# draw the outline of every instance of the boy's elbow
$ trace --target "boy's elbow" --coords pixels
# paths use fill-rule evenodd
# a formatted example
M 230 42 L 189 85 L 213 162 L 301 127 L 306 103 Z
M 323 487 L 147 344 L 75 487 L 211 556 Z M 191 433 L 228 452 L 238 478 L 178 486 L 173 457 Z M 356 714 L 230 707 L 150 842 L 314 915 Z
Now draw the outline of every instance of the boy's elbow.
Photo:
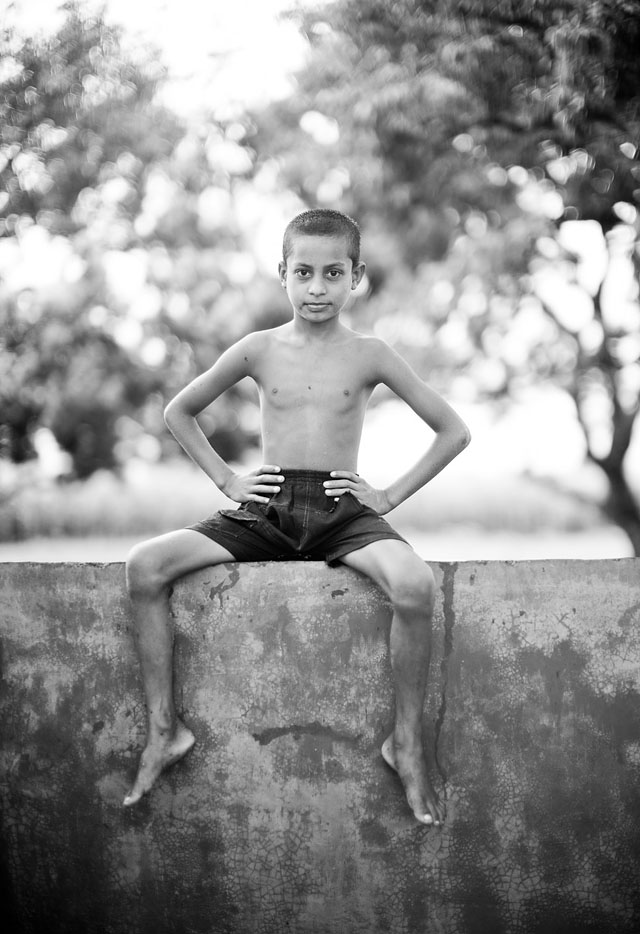
M 172 399 L 166 406 L 163 413 L 165 425 L 171 430 L 172 426 L 175 422 L 177 411 L 176 400 Z
M 471 443 L 471 433 L 467 425 L 463 423 L 461 423 L 456 432 L 454 445 L 455 443 L 456 453 L 460 453 Z
M 197 415 L 191 412 L 185 402 L 186 401 L 177 396 L 166 405 L 163 413 L 165 425 L 175 435 L 177 431 L 181 431 L 184 426 L 192 420 L 197 420 Z

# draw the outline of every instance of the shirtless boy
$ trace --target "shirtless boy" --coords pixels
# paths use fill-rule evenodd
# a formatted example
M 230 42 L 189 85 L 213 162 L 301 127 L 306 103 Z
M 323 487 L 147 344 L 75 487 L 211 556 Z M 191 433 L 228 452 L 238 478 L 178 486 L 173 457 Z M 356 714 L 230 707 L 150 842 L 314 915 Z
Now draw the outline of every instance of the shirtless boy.
M 394 729 L 381 748 L 384 759 L 399 774 L 409 807 L 421 823 L 440 825 L 445 814 L 427 773 L 421 726 L 430 655 L 432 614 L 435 590 L 433 572 L 382 517 L 428 482 L 468 445 L 470 433 L 458 415 L 383 340 L 354 332 L 339 321 L 341 312 L 366 269 L 359 256 L 359 228 L 341 212 L 319 209 L 298 214 L 286 229 L 279 275 L 294 312 L 290 323 L 243 337 L 171 401 L 165 412 L 166 423 L 186 452 L 229 498 L 242 506 L 216 514 L 190 528 L 163 535 L 135 547 L 127 560 L 128 589 L 133 603 L 136 639 L 148 710 L 148 737 L 133 788 L 123 802 L 130 807 L 149 791 L 162 771 L 185 755 L 194 743 L 193 733 L 176 717 L 172 679 L 172 641 L 168 597 L 169 586 L 176 578 L 203 567 L 230 561 L 316 559 L 345 564 L 372 578 L 386 593 L 393 607 L 390 647 L 396 702 Z M 366 405 L 375 386 L 384 383 L 435 431 L 434 440 L 420 460 L 386 489 L 375 488 L 357 473 L 357 457 Z M 246 376 L 254 378 L 260 397 L 264 465 L 246 475 L 236 473 L 212 448 L 198 424 L 198 415 L 227 389 Z

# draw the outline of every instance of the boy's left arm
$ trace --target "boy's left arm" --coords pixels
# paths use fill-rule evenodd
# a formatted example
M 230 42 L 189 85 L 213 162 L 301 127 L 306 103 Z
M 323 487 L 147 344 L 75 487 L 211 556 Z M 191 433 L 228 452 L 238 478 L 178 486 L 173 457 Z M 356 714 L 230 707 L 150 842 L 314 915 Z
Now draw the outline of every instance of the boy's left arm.
M 471 437 L 468 427 L 447 402 L 421 379 L 404 359 L 383 342 L 376 341 L 375 368 L 376 382 L 384 383 L 401 399 L 410 406 L 423 421 L 435 432 L 435 438 L 424 454 L 413 467 L 385 489 L 374 488 L 365 479 L 350 471 L 332 471 L 333 480 L 325 483 L 328 495 L 339 495 L 348 491 L 354 494 L 356 498 L 382 515 L 392 510 L 431 480 L 469 444 Z

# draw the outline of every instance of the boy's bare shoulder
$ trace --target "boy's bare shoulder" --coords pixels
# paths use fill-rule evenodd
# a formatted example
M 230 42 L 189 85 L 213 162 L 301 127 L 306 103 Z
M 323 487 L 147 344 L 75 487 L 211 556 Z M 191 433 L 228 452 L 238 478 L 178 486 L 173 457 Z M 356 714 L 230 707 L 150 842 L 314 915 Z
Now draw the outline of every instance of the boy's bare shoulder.
M 283 329 L 280 327 L 251 332 L 236 342 L 234 346 L 237 353 L 242 353 L 246 362 L 250 364 L 255 364 L 270 348 L 279 337 L 279 333 Z
M 387 342 L 374 335 L 364 334 L 360 332 L 350 331 L 348 339 L 352 341 L 360 359 L 367 362 L 370 365 L 384 367 L 395 355 L 395 353 Z
M 384 353 L 386 349 L 390 349 L 388 344 L 383 340 L 377 336 L 360 332 L 350 330 L 349 332 L 352 339 L 357 342 L 363 352 L 371 354 L 377 354 Z

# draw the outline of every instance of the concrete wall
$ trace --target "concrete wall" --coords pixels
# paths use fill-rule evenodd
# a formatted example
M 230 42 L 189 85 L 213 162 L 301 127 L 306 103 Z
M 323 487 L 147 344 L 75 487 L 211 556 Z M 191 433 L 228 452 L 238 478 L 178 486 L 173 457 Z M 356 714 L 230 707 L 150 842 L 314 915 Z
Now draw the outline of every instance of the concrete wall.
M 100 934 L 279 934 L 285 932 L 496 934 L 615 934 L 639 930 L 640 917 L 640 560 L 629 561 L 448 564 L 435 567 L 440 587 L 431 682 L 425 718 L 436 783 L 447 802 L 448 816 L 444 830 L 422 828 L 410 817 L 398 781 L 377 753 L 393 719 L 387 643 L 390 613 L 379 591 L 353 572 L 313 563 L 228 565 L 199 572 L 178 583 L 172 598 L 177 635 L 176 676 L 180 710 L 197 737 L 197 745 L 135 810 L 122 809 L 144 736 L 144 711 L 121 565 L 0 565 L 2 678 L 0 690 L 3 896 L 1 914 L 4 931 Z

